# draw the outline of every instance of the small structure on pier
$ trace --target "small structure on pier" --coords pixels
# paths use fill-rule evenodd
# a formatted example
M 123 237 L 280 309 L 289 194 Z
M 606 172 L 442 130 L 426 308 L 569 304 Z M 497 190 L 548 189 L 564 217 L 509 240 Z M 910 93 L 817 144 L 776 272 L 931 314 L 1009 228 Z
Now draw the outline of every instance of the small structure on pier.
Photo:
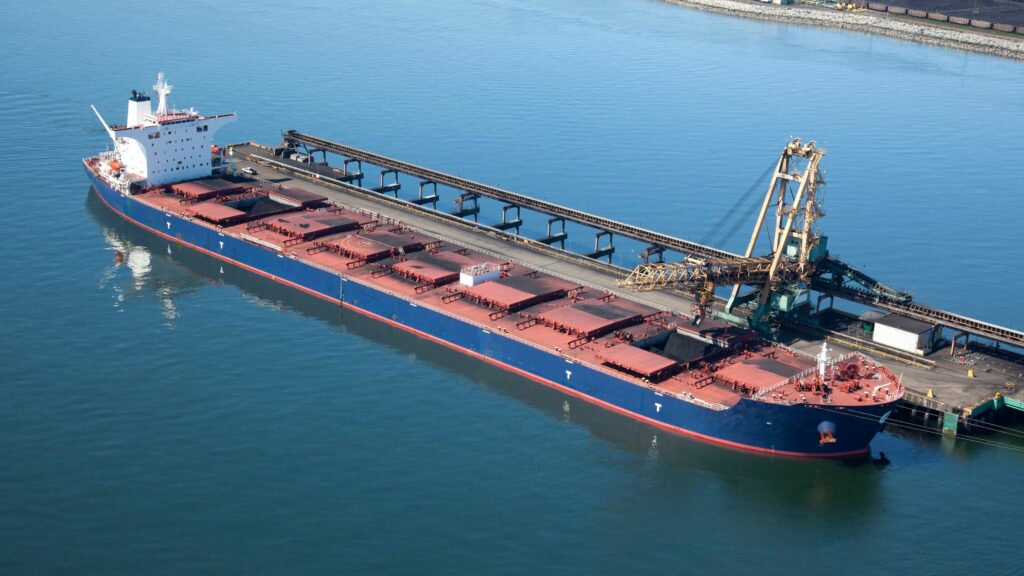
M 941 329 L 936 325 L 906 317 L 895 313 L 891 313 L 875 320 L 872 341 L 921 356 L 928 354 L 933 348 L 941 333 Z

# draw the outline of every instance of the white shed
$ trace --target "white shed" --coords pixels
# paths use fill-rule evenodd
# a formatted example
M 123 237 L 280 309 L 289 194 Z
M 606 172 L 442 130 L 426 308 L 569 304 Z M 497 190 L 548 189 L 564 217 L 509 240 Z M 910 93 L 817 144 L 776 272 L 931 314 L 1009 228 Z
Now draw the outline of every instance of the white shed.
M 939 326 L 899 315 L 895 313 L 891 313 L 875 321 L 872 341 L 901 350 L 923 356 L 932 350 L 941 330 Z
M 460 283 L 465 286 L 472 287 L 490 281 L 495 280 L 501 277 L 501 265 L 496 263 L 488 262 L 463 267 L 460 272 Z

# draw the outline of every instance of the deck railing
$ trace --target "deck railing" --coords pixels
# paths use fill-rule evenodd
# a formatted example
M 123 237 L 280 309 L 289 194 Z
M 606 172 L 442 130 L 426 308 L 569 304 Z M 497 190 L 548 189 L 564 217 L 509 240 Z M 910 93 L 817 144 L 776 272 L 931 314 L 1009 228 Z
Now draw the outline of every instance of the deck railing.
M 786 378 L 770 386 L 761 389 L 751 397 L 758 400 L 764 400 L 767 395 L 775 391 L 788 385 L 794 384 L 816 372 L 819 366 L 815 365 L 796 374 Z M 830 359 L 825 365 L 827 370 L 832 368 L 838 364 L 845 362 L 855 357 L 878 366 L 880 371 L 895 384 L 899 385 L 895 376 L 890 377 L 891 370 L 882 365 L 875 362 L 859 352 L 850 352 L 836 358 Z M 805 352 L 800 355 L 808 356 Z

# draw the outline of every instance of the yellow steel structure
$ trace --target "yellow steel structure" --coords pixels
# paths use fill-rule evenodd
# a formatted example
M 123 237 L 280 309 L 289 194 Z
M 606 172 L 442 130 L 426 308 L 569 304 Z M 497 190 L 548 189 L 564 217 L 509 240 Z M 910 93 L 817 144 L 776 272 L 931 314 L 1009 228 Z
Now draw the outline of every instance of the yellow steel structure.
M 815 220 L 823 214 L 815 196 L 823 179 L 819 169 L 820 162 L 825 153 L 813 141 L 806 143 L 794 138 L 779 156 L 769 187 L 763 198 L 756 222 L 743 258 L 701 258 L 689 256 L 679 263 L 648 263 L 637 266 L 619 285 L 637 291 L 677 288 L 686 290 L 696 296 L 695 313 L 703 317 L 713 299 L 715 285 L 733 285 L 731 302 L 735 299 L 742 284 L 761 284 L 758 305 L 763 308 L 772 292 L 787 284 L 809 281 L 817 260 L 811 256 L 820 239 L 813 229 Z M 753 254 L 773 204 L 775 208 L 774 228 L 767 233 L 770 249 L 769 255 L 756 257 Z

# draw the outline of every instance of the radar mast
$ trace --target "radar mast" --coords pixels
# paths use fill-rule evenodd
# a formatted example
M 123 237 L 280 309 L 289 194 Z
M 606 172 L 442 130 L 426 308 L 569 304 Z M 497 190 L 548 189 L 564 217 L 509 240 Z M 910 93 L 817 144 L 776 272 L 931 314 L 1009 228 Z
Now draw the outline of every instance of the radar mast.
M 156 83 L 153 87 L 154 91 L 159 95 L 158 107 L 156 113 L 158 115 L 163 115 L 167 114 L 167 95 L 171 93 L 173 86 L 167 83 L 163 72 L 159 72 Z

